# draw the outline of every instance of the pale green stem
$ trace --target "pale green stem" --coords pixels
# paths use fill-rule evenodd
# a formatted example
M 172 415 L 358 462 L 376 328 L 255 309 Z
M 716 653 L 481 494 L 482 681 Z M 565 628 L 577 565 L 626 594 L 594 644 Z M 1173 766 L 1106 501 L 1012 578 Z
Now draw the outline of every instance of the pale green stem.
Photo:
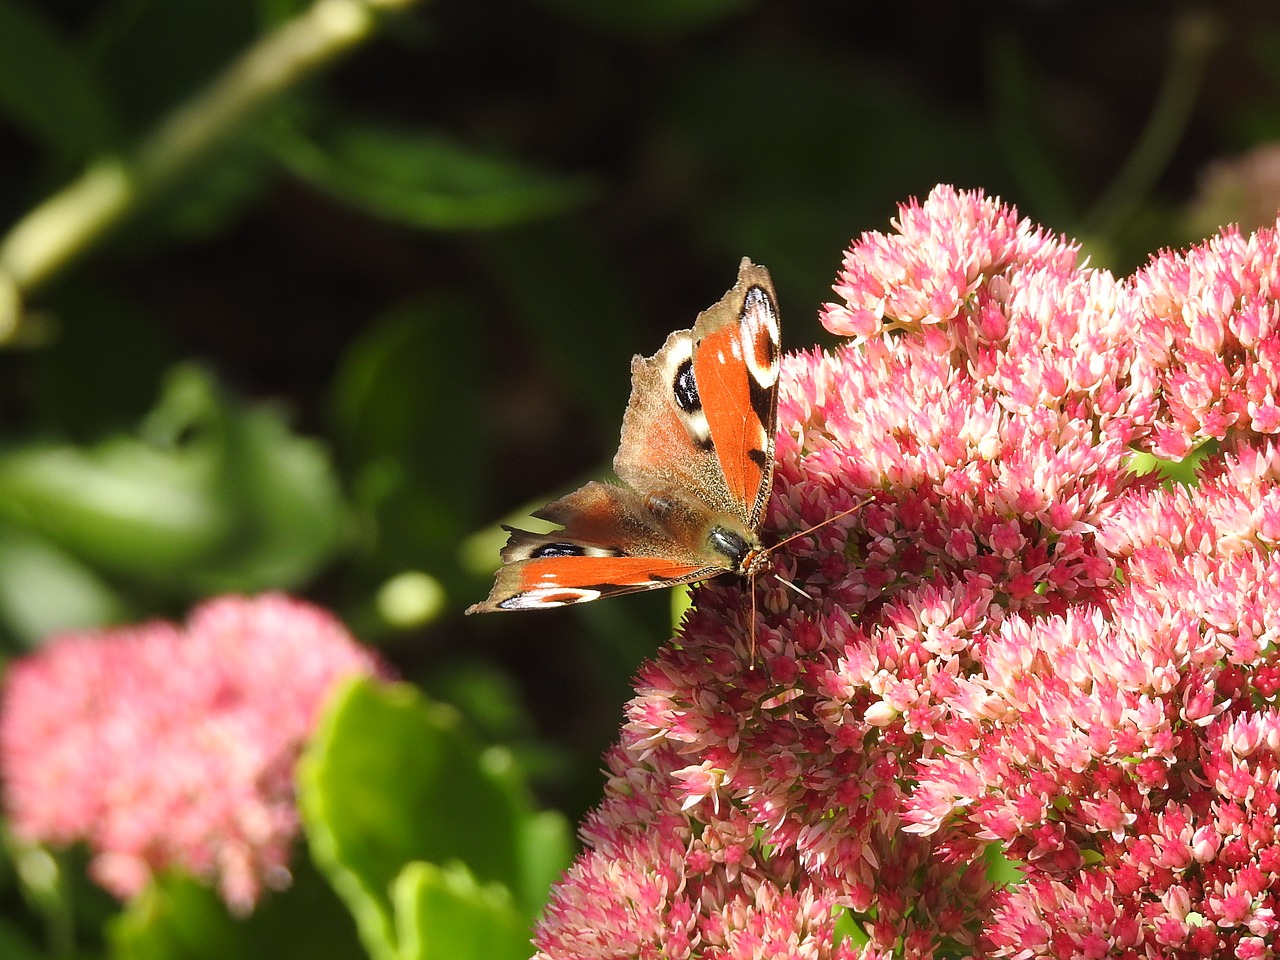
M 1193 10 L 1182 15 L 1174 22 L 1169 65 L 1152 112 L 1133 150 L 1105 193 L 1082 218 L 1082 231 L 1096 236 L 1112 238 L 1146 198 L 1165 169 L 1184 133 L 1194 105 L 1209 55 L 1220 42 L 1221 27 L 1216 14 L 1205 10 Z
M 15 334 L 21 315 L 23 300 L 166 187 L 179 181 L 258 109 L 372 35 L 380 14 L 409 8 L 420 0 L 316 0 L 312 7 L 260 39 L 201 92 L 172 112 L 131 154 L 96 159 L 81 176 L 28 213 L 0 242 L 0 344 Z

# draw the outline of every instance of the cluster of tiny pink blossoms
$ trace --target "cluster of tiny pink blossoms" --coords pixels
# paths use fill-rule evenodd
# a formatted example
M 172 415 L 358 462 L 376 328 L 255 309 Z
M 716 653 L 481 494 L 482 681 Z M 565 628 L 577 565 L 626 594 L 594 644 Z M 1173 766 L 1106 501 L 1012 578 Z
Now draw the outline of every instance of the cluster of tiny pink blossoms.
M 8 668 L 0 702 L 0 774 L 10 828 L 20 841 L 62 846 L 84 841 L 91 855 L 90 872 L 97 881 L 122 899 L 137 895 L 157 872 L 176 867 L 216 885 L 225 902 L 238 913 L 251 910 L 264 888 L 287 886 L 290 848 L 300 828 L 293 783 L 295 763 L 328 695 L 344 677 L 377 674 L 379 665 L 328 612 L 280 594 L 250 598 L 230 596 L 209 601 L 194 610 L 184 628 L 159 621 L 131 627 L 60 636 Z
M 1128 279 L 1081 265 L 1079 249 L 983 195 L 943 187 L 901 209 L 895 235 L 866 234 L 850 247 L 823 319 L 830 331 L 857 337 L 836 351 L 786 357 L 780 388 L 776 479 L 766 538 L 805 529 L 864 500 L 862 509 L 791 543 L 774 555 L 780 574 L 804 586 L 810 602 L 762 577 L 752 659 L 749 586 L 717 583 L 702 587 L 677 639 L 642 670 L 601 805 L 582 830 L 587 849 L 558 888 L 536 937 L 542 960 L 614 958 L 1090 957 L 1270 957 L 1280 928 L 1280 658 L 1280 449 L 1278 445 L 1280 241 L 1274 228 L 1246 238 L 1230 230 L 1184 254 L 1165 252 Z M 1165 485 L 1130 468 L 1135 452 L 1177 457 L 1205 452 L 1195 487 Z

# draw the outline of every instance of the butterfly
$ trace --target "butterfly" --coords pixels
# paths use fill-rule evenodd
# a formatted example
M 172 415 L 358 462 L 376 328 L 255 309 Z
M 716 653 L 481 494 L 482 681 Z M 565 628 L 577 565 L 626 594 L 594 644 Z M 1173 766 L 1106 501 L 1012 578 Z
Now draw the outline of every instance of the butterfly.
M 698 315 L 692 328 L 672 332 L 655 356 L 632 358 L 632 389 L 613 466 L 622 485 L 593 481 L 533 513 L 563 529 L 541 534 L 504 526 L 510 536 L 489 598 L 468 608 L 467 613 L 548 608 L 703 580 L 728 572 L 754 578 L 770 567 L 769 553 L 759 538 L 772 487 L 780 353 L 780 331 L 776 296 L 768 270 L 743 258 L 735 285 L 715 304 Z

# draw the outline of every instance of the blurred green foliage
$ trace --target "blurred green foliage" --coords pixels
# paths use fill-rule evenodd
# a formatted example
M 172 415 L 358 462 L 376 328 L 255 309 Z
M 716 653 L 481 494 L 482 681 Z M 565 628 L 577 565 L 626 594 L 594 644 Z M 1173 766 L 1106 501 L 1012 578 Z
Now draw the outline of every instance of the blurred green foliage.
M 218 592 L 287 588 L 331 607 L 436 701 L 357 687 L 336 705 L 302 775 L 312 863 L 300 849 L 293 887 L 236 922 L 207 890 L 175 876 L 120 910 L 60 862 L 47 903 L 13 863 L 0 870 L 0 956 L 350 956 L 361 948 L 376 957 L 522 956 L 529 923 L 568 852 L 565 827 L 599 796 L 598 755 L 613 738 L 634 669 L 669 633 L 671 597 L 635 597 L 564 613 L 462 620 L 461 610 L 487 592 L 498 522 L 607 471 L 628 391 L 628 362 L 721 295 L 743 254 L 771 266 L 781 294 L 787 348 L 808 348 L 823 336 L 814 320 L 851 236 L 885 227 L 897 204 L 943 180 L 1000 194 L 1032 218 L 1082 239 L 1095 264 L 1127 271 L 1160 246 L 1188 243 L 1209 225 L 1280 205 L 1280 184 L 1229 173 L 1231 158 L 1280 137 L 1280 14 L 1244 2 L 1207 5 L 766 3 L 741 0 L 442 0 L 379 13 L 364 43 L 323 56 L 247 107 L 216 115 L 206 92 L 233 64 L 309 14 L 307 0 L 0 0 L 0 301 L 23 308 L 0 357 L 0 652 L 13 657 L 59 631 L 182 613 L 195 599 Z M 128 175 L 108 218 L 72 189 L 88 168 Z M 21 229 L 51 196 L 66 200 L 43 225 L 71 243 L 56 260 Z M 1203 190 L 1205 169 L 1226 161 L 1227 187 Z M 537 814 L 524 779 L 562 814 Z M 16 266 L 46 263 L 38 282 Z
M 352 685 L 336 702 L 299 771 L 300 797 L 313 857 L 347 903 L 373 960 L 446 957 L 502 960 L 527 956 L 527 929 L 545 899 L 551 883 L 568 864 L 572 851 L 569 826 L 559 814 L 534 812 L 510 753 L 499 747 L 484 748 L 461 730 L 455 710 L 427 702 L 408 685 L 391 688 L 365 681 Z

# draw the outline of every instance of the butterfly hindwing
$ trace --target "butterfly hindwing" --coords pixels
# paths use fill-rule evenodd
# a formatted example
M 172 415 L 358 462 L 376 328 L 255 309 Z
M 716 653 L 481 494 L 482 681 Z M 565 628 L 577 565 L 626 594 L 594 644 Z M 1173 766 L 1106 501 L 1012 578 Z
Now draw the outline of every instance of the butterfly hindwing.
M 537 511 L 534 516 L 562 524 L 564 529 L 547 533 L 535 533 L 507 527 L 510 537 L 501 554 L 504 562 L 488 599 L 469 608 L 468 613 L 552 607 L 699 580 L 723 572 L 694 557 L 655 529 L 636 493 L 621 487 L 594 481 Z

